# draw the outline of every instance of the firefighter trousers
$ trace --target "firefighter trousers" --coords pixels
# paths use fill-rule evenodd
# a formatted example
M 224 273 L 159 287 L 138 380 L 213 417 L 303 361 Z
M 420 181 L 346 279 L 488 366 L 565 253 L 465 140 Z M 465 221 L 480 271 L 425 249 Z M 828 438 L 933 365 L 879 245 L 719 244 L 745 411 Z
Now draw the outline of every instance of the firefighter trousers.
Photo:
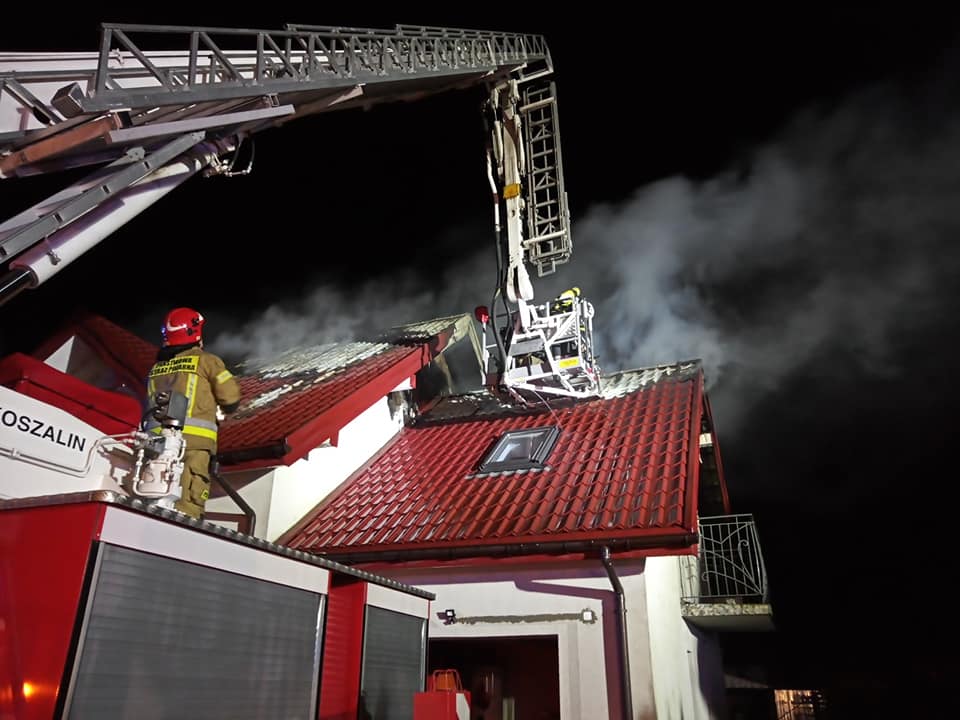
M 184 467 L 180 482 L 181 492 L 181 497 L 175 504 L 176 509 L 195 518 L 201 518 L 204 511 L 205 504 L 209 496 L 210 486 L 210 470 L 211 452 L 206 449 L 186 449 L 184 456 Z

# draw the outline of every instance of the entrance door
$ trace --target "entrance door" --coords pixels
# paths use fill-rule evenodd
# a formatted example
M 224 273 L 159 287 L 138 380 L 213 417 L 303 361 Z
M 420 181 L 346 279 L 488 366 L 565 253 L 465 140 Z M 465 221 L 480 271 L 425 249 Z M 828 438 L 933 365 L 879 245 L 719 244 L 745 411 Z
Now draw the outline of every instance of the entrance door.
M 558 641 L 556 635 L 497 638 L 477 638 L 431 639 L 429 643 L 429 672 L 438 669 L 457 669 L 465 687 L 471 694 L 471 720 L 560 720 Z

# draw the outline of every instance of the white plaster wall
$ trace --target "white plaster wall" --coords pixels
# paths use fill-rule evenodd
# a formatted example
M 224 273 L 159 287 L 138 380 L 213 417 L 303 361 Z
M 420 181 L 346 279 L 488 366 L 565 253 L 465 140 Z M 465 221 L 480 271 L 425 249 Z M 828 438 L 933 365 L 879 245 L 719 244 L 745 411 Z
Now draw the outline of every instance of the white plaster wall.
M 618 560 L 614 557 L 613 566 L 624 590 L 627 622 L 632 708 L 631 717 L 640 720 L 653 720 L 656 716 L 648 612 L 646 601 L 646 587 L 650 581 L 646 573 L 645 560 Z M 619 632 L 617 625 L 613 632 Z
M 558 637 L 561 717 L 565 720 L 620 720 L 619 701 L 620 688 L 619 631 L 614 592 L 600 560 L 565 565 L 501 565 L 500 569 L 472 567 L 436 569 L 377 568 L 377 572 L 435 593 L 428 630 L 431 638 L 481 638 L 553 635 Z M 641 564 L 621 567 L 614 561 L 627 598 L 632 694 L 635 718 L 652 718 L 654 710 L 653 686 L 650 677 L 650 659 Z M 592 610 L 598 619 L 592 624 L 569 618 L 534 618 L 530 616 L 579 614 L 584 610 Z M 438 615 L 449 608 L 465 621 L 446 626 Z M 470 617 L 501 616 L 474 623 L 469 621 Z
M 652 668 L 658 720 L 701 720 L 726 718 L 726 711 L 723 690 L 722 658 L 718 642 L 715 637 L 687 623 L 681 613 L 680 563 L 676 557 L 649 558 L 646 567 L 646 587 Z
M 336 446 L 325 445 L 311 451 L 308 456 L 287 467 L 278 467 L 274 471 L 271 507 L 266 539 L 272 541 L 290 528 L 396 435 L 402 427 L 402 417 L 400 413 L 391 419 L 387 398 L 383 397 L 347 425 L 340 431 Z

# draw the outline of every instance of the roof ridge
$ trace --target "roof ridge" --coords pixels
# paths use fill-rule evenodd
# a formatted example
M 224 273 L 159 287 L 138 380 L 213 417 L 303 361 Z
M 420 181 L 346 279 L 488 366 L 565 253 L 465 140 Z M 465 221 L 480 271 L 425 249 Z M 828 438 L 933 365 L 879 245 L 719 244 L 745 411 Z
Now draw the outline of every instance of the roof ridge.
M 703 362 L 701 358 L 689 358 L 691 359 L 679 360 L 674 362 L 654 364 L 656 365 L 639 366 L 634 368 L 625 368 L 611 372 L 607 377 L 627 373 L 631 373 L 649 371 L 660 369 L 664 369 L 688 367 L 702 366 Z

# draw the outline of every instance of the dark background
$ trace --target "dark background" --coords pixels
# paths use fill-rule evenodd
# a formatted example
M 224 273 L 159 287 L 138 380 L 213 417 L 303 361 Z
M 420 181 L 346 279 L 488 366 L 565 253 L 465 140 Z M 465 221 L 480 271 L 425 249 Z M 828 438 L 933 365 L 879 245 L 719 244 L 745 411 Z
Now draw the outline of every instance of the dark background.
M 612 370 L 704 354 L 733 508 L 758 520 L 779 632 L 732 641 L 727 651 L 783 687 L 828 689 L 837 717 L 947 717 L 958 663 L 953 602 L 956 482 L 949 460 L 958 392 L 952 366 L 958 329 L 957 234 L 960 225 L 957 18 L 952 12 L 846 7 L 829 11 L 651 10 L 641 5 L 621 15 L 590 6 L 548 12 L 479 3 L 476 8 L 301 9 L 289 15 L 254 11 L 91 9 L 3 25 L 0 50 L 96 49 L 98 21 L 275 28 L 288 21 L 386 28 L 397 22 L 543 33 L 552 49 L 558 87 L 566 180 L 574 223 L 575 258 L 558 282 L 579 285 L 596 298 L 598 333 L 609 339 L 606 366 Z M 242 352 L 244 338 L 268 337 L 270 324 L 292 326 L 304 318 L 319 337 L 346 314 L 413 321 L 438 304 L 436 315 L 469 310 L 489 297 L 463 291 L 477 281 L 459 274 L 465 257 L 494 280 L 492 233 L 478 93 L 458 92 L 413 103 L 305 119 L 257 138 L 255 171 L 247 178 L 192 179 L 45 285 L 0 307 L 0 351 L 30 350 L 77 307 L 89 308 L 153 341 L 165 308 L 186 304 L 203 310 L 227 351 Z M 693 297 L 691 304 L 664 314 L 684 320 L 685 328 L 661 348 L 647 332 L 660 313 L 632 291 L 622 267 L 634 262 L 659 303 Z M 64 180 L 45 177 L 0 182 L 0 208 L 5 219 L 59 188 Z M 642 234 L 667 215 L 683 242 L 664 245 L 675 262 L 659 265 Z M 804 211 L 784 225 L 777 181 L 800 188 Z M 698 230 L 687 232 L 662 205 L 680 195 L 699 216 Z M 747 222 L 729 220 L 738 208 L 752 208 Z

